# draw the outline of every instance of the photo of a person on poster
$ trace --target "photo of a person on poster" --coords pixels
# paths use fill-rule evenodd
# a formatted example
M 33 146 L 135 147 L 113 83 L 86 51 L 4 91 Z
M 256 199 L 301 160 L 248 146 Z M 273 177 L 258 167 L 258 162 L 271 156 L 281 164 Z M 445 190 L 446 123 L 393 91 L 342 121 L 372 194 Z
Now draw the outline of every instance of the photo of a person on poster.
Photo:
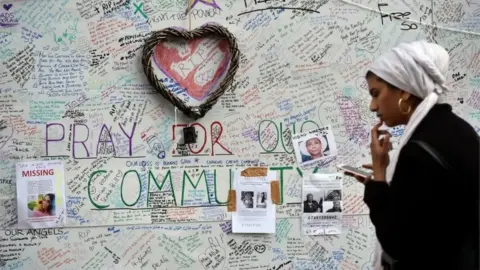
M 256 208 L 266 208 L 267 206 L 267 192 L 258 192 L 257 195 Z
M 242 191 L 241 194 L 241 199 L 243 203 L 243 207 L 246 208 L 253 208 L 253 202 L 254 192 L 252 191 Z
M 318 195 L 317 193 L 318 200 L 315 200 L 314 197 L 314 193 L 313 191 L 308 193 L 307 192 L 306 199 L 304 202 L 304 213 L 322 213 L 323 211 L 323 207 L 322 203 L 323 199 L 323 195 Z
M 324 202 L 324 208 L 327 209 L 326 212 L 327 213 L 342 212 L 341 203 L 342 198 L 341 194 L 341 190 L 331 190 L 327 191 L 326 196 Z
M 299 144 L 300 151 L 301 153 L 302 163 L 323 158 L 323 157 L 328 156 L 328 152 L 329 148 L 327 139 L 325 135 L 321 135 L 309 139 L 305 141 L 300 141 Z
M 294 151 L 296 156 L 297 162 L 300 166 L 311 164 L 329 158 L 337 156 L 337 149 L 333 132 L 330 126 L 326 126 L 319 128 L 300 133 L 295 134 L 292 136 L 292 140 Z
M 28 203 L 28 207 L 31 211 L 29 212 L 29 216 L 32 217 L 54 216 L 55 216 L 55 194 L 51 193 L 47 193 L 49 194 L 42 195 L 38 195 L 38 199 L 37 200 L 33 200 Z

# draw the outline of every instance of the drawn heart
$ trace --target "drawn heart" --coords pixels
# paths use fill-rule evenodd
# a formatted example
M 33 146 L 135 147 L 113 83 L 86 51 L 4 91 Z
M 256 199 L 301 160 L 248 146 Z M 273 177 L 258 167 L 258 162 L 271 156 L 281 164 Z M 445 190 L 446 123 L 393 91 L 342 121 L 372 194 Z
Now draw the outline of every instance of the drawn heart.
M 368 52 L 373 53 L 377 51 L 380 45 L 381 41 L 381 40 L 379 36 L 369 36 L 364 40 L 359 43 L 357 43 L 356 48 L 360 50 L 364 50 Z
M 265 252 L 266 248 L 266 246 L 264 245 L 256 245 L 255 247 L 254 245 L 254 250 L 258 252 L 258 253 L 262 253 Z
M 3 7 L 7 12 L 13 5 L 14 4 L 4 4 Z
M 161 95 L 189 117 L 195 120 L 203 117 L 213 106 L 232 83 L 239 66 L 239 52 L 235 37 L 224 27 L 211 22 L 191 31 L 185 29 L 173 27 L 154 32 L 145 42 L 142 59 L 144 71 L 150 83 Z M 189 100 L 195 105 L 186 105 Z
M 224 269 L 223 267 L 225 263 L 226 259 L 226 257 L 224 249 L 218 246 L 214 246 L 206 249 L 205 253 L 200 254 L 198 258 L 198 259 L 202 264 L 205 270 L 216 269 Z

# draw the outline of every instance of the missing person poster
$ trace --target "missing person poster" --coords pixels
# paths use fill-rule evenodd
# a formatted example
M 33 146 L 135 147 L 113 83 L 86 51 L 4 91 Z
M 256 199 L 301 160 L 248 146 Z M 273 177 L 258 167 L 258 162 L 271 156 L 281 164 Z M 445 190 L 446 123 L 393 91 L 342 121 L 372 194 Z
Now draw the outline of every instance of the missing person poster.
M 276 180 L 276 172 L 268 170 L 267 175 L 250 177 L 241 176 L 241 170 L 236 170 L 234 174 L 234 188 L 236 191 L 236 200 L 237 210 L 232 213 L 232 229 L 233 233 L 275 233 L 276 225 L 276 214 L 275 205 L 272 201 L 271 186 L 271 182 Z
M 315 129 L 305 132 L 299 133 L 292 135 L 292 140 L 297 162 L 301 166 L 311 164 L 337 155 L 337 149 L 333 132 L 330 125 L 326 126 Z
M 304 234 L 309 235 L 323 235 L 340 234 L 342 230 L 342 202 L 343 194 L 342 190 L 343 180 L 343 175 L 338 173 L 332 174 L 324 174 L 317 173 L 304 176 L 303 181 L 303 189 L 302 194 L 303 204 L 302 227 Z
M 64 182 L 64 166 L 62 161 L 35 161 L 31 162 L 16 163 L 17 206 L 18 216 L 18 228 L 23 229 L 40 228 L 61 227 L 65 225 L 65 200 L 64 195 L 65 191 Z

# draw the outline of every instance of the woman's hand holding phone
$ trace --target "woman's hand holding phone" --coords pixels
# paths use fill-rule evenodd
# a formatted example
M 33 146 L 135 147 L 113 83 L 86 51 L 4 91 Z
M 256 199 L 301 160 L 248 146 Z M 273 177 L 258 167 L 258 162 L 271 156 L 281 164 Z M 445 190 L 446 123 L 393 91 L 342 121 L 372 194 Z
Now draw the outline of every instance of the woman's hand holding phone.
M 344 173 L 346 175 L 355 177 L 358 181 L 365 184 L 370 181 L 377 181 L 386 182 L 386 169 L 390 162 L 388 153 L 392 148 L 392 144 L 390 141 L 391 135 L 388 131 L 384 130 L 379 130 L 380 126 L 384 123 L 381 121 L 373 127 L 371 134 L 372 139 L 370 147 L 372 158 L 372 164 L 365 164 L 361 166 L 374 172 L 368 176 L 364 176 L 350 172 L 346 171 Z M 380 139 L 383 134 L 384 137 Z
M 351 176 L 357 179 L 357 181 L 361 182 L 361 183 L 365 184 L 369 181 L 371 180 L 371 175 L 367 177 L 361 176 L 357 174 L 354 174 L 350 172 L 346 171 L 344 171 L 344 174 L 350 176 Z M 373 166 L 370 164 L 365 164 L 361 167 L 371 170 L 373 170 Z

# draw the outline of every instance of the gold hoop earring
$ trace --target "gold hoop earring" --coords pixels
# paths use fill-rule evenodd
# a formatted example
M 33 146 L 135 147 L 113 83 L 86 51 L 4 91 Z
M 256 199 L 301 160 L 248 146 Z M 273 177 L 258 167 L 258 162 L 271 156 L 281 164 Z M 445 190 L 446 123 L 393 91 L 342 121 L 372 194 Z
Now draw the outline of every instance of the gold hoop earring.
M 406 112 L 402 110 L 402 105 L 401 105 L 403 101 L 403 100 L 401 97 L 398 102 L 399 109 L 402 114 L 406 115 L 410 113 L 411 109 L 411 105 L 409 105 L 408 110 Z

